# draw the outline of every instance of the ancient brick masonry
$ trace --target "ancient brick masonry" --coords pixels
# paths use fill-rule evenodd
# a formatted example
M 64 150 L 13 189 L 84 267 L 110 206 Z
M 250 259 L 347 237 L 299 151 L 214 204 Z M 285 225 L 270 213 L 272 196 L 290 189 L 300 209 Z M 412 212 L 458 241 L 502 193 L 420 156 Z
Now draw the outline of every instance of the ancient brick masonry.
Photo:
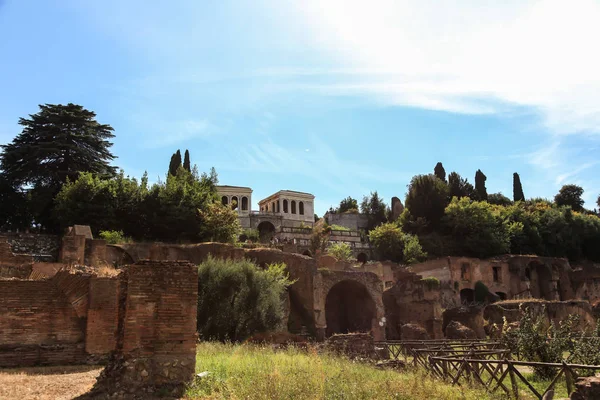
M 122 395 L 149 392 L 165 387 L 176 392 L 180 392 L 184 384 L 192 379 L 195 367 L 196 341 L 197 288 L 198 284 L 197 268 L 189 262 L 166 261 L 141 261 L 128 267 L 126 271 L 127 278 L 124 314 L 120 326 L 117 351 L 96 384 L 94 391 Z

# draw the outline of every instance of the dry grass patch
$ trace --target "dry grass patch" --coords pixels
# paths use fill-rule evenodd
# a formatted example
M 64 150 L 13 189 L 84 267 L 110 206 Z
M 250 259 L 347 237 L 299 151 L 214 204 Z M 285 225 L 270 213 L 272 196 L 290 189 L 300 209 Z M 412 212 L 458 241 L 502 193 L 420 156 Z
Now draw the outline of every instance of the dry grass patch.
M 14 400 L 12 399 L 27 400 L 31 399 L 42 400 L 63 400 L 72 399 L 87 392 L 91 389 L 103 367 L 95 366 L 56 366 L 54 367 L 37 367 L 0 370 L 0 400 Z

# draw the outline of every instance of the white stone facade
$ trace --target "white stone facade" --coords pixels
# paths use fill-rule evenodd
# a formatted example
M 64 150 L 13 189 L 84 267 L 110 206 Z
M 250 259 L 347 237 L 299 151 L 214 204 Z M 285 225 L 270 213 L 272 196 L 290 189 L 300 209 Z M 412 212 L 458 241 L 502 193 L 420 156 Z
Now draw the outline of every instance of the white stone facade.
M 217 186 L 217 191 L 221 199 L 222 204 L 227 205 L 231 205 L 238 213 L 240 223 L 243 228 L 250 228 L 251 224 L 250 219 L 252 199 L 252 189 L 248 187 L 230 186 L 222 185 L 224 186 Z
M 282 217 L 282 226 L 297 227 L 303 225 L 308 227 L 312 227 L 314 223 L 314 195 L 307 193 L 286 190 L 282 190 L 271 195 L 259 202 L 260 213 L 277 215 Z

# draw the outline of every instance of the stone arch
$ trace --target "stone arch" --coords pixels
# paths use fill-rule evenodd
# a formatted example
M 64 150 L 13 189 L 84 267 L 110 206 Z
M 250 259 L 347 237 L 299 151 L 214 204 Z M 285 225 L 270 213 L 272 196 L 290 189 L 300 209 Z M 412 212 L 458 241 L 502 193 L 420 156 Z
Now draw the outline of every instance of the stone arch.
M 289 200 L 285 199 L 283 201 L 283 213 L 288 213 L 288 201 Z
M 275 227 L 272 222 L 267 221 L 263 221 L 258 224 L 257 229 L 259 232 L 259 236 L 261 241 L 264 242 L 268 242 L 272 237 L 275 233 Z
M 241 210 L 244 211 L 248 211 L 249 207 L 248 206 L 248 198 L 245 196 L 243 196 L 241 202 Z
M 461 304 L 469 304 L 474 302 L 475 300 L 475 294 L 473 289 L 467 288 L 465 288 L 460 291 L 460 298 Z
M 297 201 L 293 200 L 291 202 L 291 214 L 296 214 L 296 202 Z
M 312 252 L 311 254 L 310 250 L 305 250 L 302 254 L 306 256 L 312 257 Z
M 548 300 L 553 300 L 552 274 L 550 269 L 545 265 L 536 262 L 535 267 L 535 271 L 537 287 L 537 297 Z
M 366 263 L 368 261 L 368 257 L 366 253 L 362 252 L 357 255 L 357 261 L 361 263 L 362 264 Z
M 327 324 L 326 335 L 330 336 L 336 333 L 363 332 L 369 332 L 373 330 L 373 324 L 377 319 L 377 315 L 376 304 L 365 285 L 353 280 L 342 280 L 331 287 L 327 294 L 325 305 L 326 320 Z
M 496 292 L 496 296 L 497 294 L 498 296 L 499 297 L 501 301 L 506 300 L 507 300 L 507 294 L 504 292 Z
M 298 204 L 299 212 L 300 215 L 304 215 L 304 204 L 301 200 Z
M 229 200 L 227 196 L 222 196 L 221 200 L 222 204 L 226 206 L 227 205 L 229 204 Z
M 239 204 L 238 197 L 236 196 L 232 196 L 231 201 L 231 206 L 233 210 L 236 210 L 238 208 Z

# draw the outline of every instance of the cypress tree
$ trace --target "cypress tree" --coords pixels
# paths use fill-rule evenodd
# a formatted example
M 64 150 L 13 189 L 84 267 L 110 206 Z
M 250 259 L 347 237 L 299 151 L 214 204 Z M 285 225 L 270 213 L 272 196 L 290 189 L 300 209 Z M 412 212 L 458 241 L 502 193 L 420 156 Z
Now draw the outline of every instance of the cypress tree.
M 513 199 L 515 202 L 518 201 L 524 201 L 525 199 L 519 174 L 515 172 L 513 175 Z
M 183 166 L 186 171 L 191 172 L 190 155 L 188 150 L 186 149 L 184 156 L 184 159 Z
M 479 201 L 487 201 L 487 190 L 485 184 L 487 178 L 483 172 L 479 169 L 476 171 L 475 178 L 475 190 L 477 197 Z
M 181 159 L 181 155 L 180 150 L 176 150 L 178 151 L 172 155 L 169 166 L 169 174 L 175 176 L 177 173 L 178 168 L 182 165 Z
M 444 168 L 441 162 L 438 162 L 435 167 L 434 170 L 434 175 L 444 182 L 446 182 L 446 173 Z

